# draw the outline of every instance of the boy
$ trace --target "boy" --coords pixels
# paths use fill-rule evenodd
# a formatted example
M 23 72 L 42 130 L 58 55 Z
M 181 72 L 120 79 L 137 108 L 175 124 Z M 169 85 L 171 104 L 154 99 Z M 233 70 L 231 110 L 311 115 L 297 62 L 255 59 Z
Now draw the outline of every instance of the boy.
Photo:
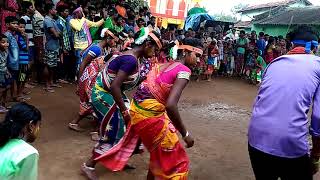
M 28 51 L 29 51 L 28 35 L 25 30 L 26 23 L 25 23 L 24 19 L 20 19 L 19 22 L 17 34 L 17 40 L 19 47 L 19 71 L 17 83 L 17 99 L 20 101 L 26 101 L 30 99 L 29 97 L 25 97 L 23 96 L 23 92 L 27 78 L 28 78 L 29 68 L 29 63 L 30 59 Z
M 0 99 L 1 103 L 0 108 L 0 113 L 5 113 L 8 111 L 5 106 L 6 101 L 7 91 L 10 86 L 11 82 L 11 76 L 9 72 L 8 71 L 7 65 L 8 49 L 9 45 L 8 40 L 6 36 L 2 34 L 0 34 L 0 88 L 1 94 Z
M 14 93 L 17 86 L 17 82 L 19 69 L 19 47 L 16 38 L 15 39 L 16 32 L 18 28 L 18 21 L 16 17 L 12 16 L 8 16 L 5 20 L 7 29 L 8 29 L 6 33 L 5 32 L 5 36 L 7 36 L 9 45 L 7 62 L 7 66 L 10 73 L 13 79 L 13 83 L 10 90 L 10 93 L 12 100 L 17 101 L 18 99 L 16 98 Z

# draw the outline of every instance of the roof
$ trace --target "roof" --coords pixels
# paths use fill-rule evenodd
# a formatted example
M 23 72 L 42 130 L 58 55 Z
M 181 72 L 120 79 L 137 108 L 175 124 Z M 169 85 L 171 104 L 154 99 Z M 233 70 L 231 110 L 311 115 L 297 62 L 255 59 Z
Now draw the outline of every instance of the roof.
M 261 4 L 249 6 L 238 11 L 239 12 L 244 12 L 254 10 L 256 10 L 268 8 L 272 8 L 276 7 L 283 6 L 296 3 L 300 1 L 300 0 L 284 0 L 280 1 L 271 3 Z M 306 3 L 306 5 L 312 5 L 312 3 L 307 0 L 302 0 L 302 1 Z
M 240 21 L 236 23 L 235 22 L 234 27 L 239 28 L 243 28 L 250 27 L 252 25 L 252 21 Z
M 255 24 L 262 24 L 267 25 L 265 24 L 276 25 L 290 25 L 288 24 L 295 25 L 303 25 L 301 24 L 307 25 L 305 24 L 314 25 L 320 25 L 320 18 L 319 20 L 320 14 L 320 7 L 318 6 L 309 6 L 311 7 L 299 8 L 290 8 L 285 11 L 280 12 L 276 14 L 253 22 Z

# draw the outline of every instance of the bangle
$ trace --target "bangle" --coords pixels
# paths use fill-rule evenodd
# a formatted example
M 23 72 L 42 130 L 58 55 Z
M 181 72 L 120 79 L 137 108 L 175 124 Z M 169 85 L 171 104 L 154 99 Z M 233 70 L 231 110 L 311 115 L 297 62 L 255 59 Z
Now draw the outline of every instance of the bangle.
M 189 136 L 189 132 L 187 131 L 185 135 L 186 136 L 181 137 L 184 139 Z
M 127 109 L 121 112 L 121 113 L 123 117 L 130 115 L 129 110 L 130 109 Z

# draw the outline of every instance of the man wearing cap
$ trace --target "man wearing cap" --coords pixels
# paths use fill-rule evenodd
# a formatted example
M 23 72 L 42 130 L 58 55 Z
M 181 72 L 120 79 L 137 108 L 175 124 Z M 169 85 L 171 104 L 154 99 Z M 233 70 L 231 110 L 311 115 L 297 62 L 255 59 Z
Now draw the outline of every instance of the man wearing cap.
M 252 115 L 248 133 L 249 153 L 253 170 L 257 180 L 277 180 L 277 178 L 291 180 L 312 180 L 314 175 L 318 170 L 320 151 L 320 58 L 312 54 L 317 50 L 318 44 L 318 33 L 308 26 L 299 26 L 292 34 L 291 39 L 294 44 L 293 49 L 286 55 L 280 57 L 271 62 L 265 71 L 259 91 L 253 107 Z M 307 115 L 312 104 L 313 110 L 311 117 L 310 129 Z M 308 139 L 309 133 L 312 137 L 312 147 L 310 151 Z

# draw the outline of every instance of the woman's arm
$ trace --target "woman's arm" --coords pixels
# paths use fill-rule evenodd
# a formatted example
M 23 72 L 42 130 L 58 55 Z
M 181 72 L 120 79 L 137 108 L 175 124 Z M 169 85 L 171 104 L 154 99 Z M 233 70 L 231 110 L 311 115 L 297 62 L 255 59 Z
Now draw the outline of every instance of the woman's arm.
M 79 78 L 82 76 L 83 72 L 88 65 L 93 59 L 93 57 L 91 55 L 87 54 L 87 55 L 82 61 L 79 68 Z
M 176 79 L 176 80 L 172 88 L 171 89 L 169 96 L 166 103 L 166 110 L 169 117 L 172 122 L 177 129 L 180 133 L 186 142 L 187 143 L 187 147 L 192 147 L 194 143 L 193 139 L 190 137 L 186 128 L 181 119 L 178 109 L 177 105 L 181 96 L 183 90 L 186 86 L 188 82 L 188 80 L 186 79 Z
M 122 96 L 121 86 L 124 81 L 128 78 L 128 74 L 125 71 L 119 70 L 115 78 L 111 84 L 110 88 L 111 94 L 113 97 L 120 110 L 120 111 L 123 115 L 123 112 L 127 111 L 127 107 L 126 107 L 124 102 Z M 130 119 L 130 116 L 128 117 L 129 116 L 125 117 L 124 115 L 124 117 L 127 124 Z

